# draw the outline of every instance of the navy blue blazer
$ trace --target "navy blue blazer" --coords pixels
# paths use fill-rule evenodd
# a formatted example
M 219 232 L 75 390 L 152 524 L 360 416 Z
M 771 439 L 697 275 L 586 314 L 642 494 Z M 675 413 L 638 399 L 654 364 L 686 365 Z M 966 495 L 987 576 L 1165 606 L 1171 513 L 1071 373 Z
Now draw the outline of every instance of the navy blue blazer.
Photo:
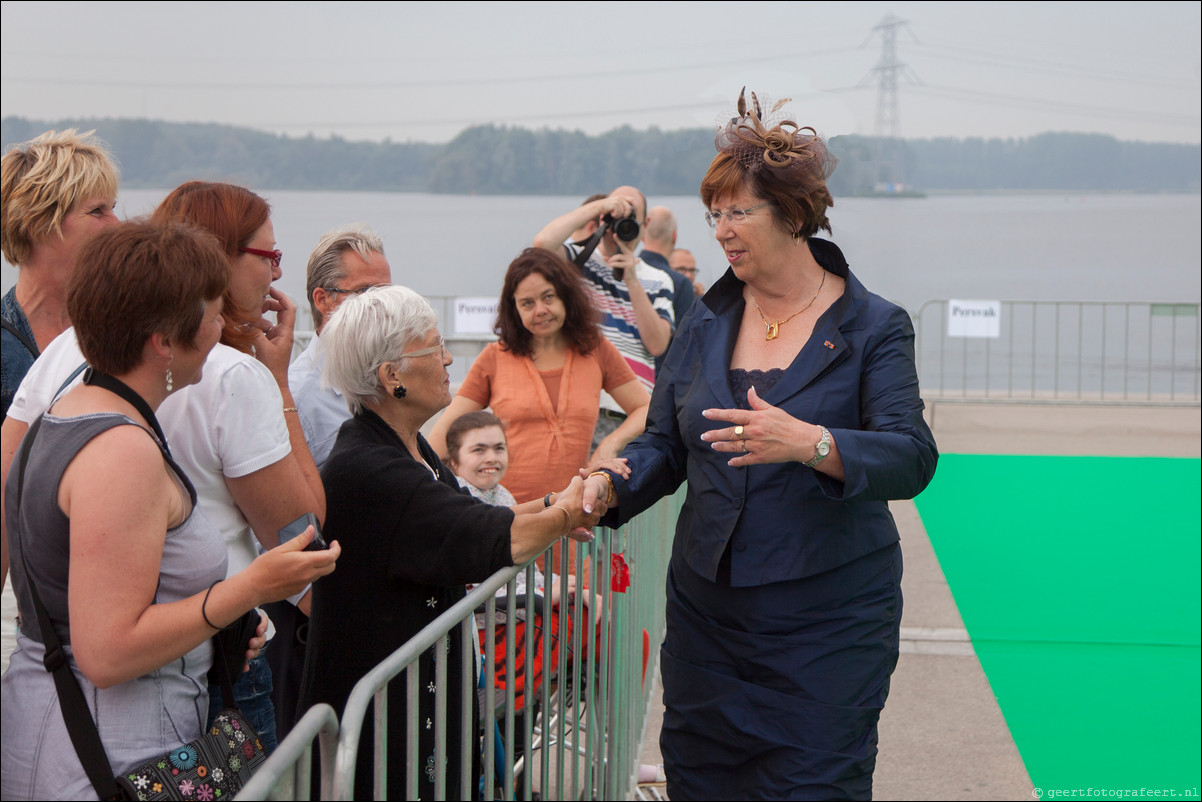
M 762 399 L 803 421 L 827 426 L 838 446 L 846 476 L 842 483 L 797 462 L 729 468 L 730 454 L 717 452 L 699 438 L 703 432 L 730 425 L 702 417 L 702 409 L 737 407 L 729 382 L 729 366 L 744 311 L 743 284 L 730 269 L 696 304 L 684 326 L 678 330 L 655 385 L 645 431 L 623 451 L 633 473 L 628 481 L 615 477 L 619 506 L 601 522 L 612 527 L 627 521 L 687 480 L 687 496 L 677 523 L 673 559 L 682 559 L 697 573 L 713 581 L 729 543 L 731 586 L 754 586 L 809 576 L 835 568 L 900 540 L 886 501 L 913 497 L 922 491 L 933 477 L 938 456 L 934 439 L 924 420 L 914 357 L 914 332 L 908 312 L 870 292 L 851 274 L 839 248 L 827 240 L 809 239 L 810 250 L 824 269 L 847 280 L 844 293 L 818 320 L 811 337 L 779 382 Z

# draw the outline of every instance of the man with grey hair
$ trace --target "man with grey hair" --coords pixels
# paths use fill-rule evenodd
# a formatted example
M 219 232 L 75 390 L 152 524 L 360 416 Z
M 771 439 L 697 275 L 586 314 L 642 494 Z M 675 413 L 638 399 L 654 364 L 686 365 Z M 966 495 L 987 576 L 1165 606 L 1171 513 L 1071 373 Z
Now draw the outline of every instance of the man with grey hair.
M 674 316 L 678 328 L 694 299 L 691 281 L 671 268 L 670 257 L 674 250 L 677 237 L 677 221 L 673 212 L 665 206 L 655 206 L 648 211 L 647 220 L 642 239 L 643 248 L 640 255 L 644 262 L 667 273 L 673 282 L 673 296 Z M 656 356 L 655 365 L 657 373 L 665 355 Z
M 345 298 L 371 288 L 392 283 L 389 263 L 385 257 L 381 238 L 364 224 L 355 223 L 324 234 L 312 252 L 307 265 L 306 291 L 314 322 L 315 334 L 306 349 L 289 367 L 289 383 L 306 442 L 319 469 L 324 465 L 342 425 L 350 416 L 348 405 L 339 392 L 321 387 L 322 350 L 319 335 L 326 321 Z M 282 740 L 295 723 L 304 666 L 308 623 L 307 616 L 287 601 L 263 605 L 276 629 L 271 648 L 266 653 L 273 680 L 272 697 L 276 712 L 277 737 Z
M 320 379 L 322 358 L 320 334 L 326 319 L 348 295 L 359 294 L 371 288 L 392 283 L 390 267 L 384 253 L 381 238 L 365 225 L 357 223 L 327 233 L 320 238 L 308 261 L 306 291 L 314 322 L 315 335 L 305 350 L 289 367 L 289 381 L 306 441 L 319 470 L 324 464 L 343 422 L 350 417 L 346 402 L 335 390 L 322 388 Z

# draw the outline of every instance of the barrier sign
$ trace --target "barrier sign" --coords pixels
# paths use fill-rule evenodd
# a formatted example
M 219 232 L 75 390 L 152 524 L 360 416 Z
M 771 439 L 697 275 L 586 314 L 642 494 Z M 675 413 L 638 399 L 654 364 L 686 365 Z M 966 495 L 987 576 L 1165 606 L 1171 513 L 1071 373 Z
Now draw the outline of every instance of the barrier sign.
M 494 297 L 455 297 L 454 302 L 454 333 L 459 334 L 492 334 L 499 303 L 498 299 Z
M 998 338 L 1000 334 L 1001 301 L 961 300 L 948 300 L 948 337 L 983 338 Z

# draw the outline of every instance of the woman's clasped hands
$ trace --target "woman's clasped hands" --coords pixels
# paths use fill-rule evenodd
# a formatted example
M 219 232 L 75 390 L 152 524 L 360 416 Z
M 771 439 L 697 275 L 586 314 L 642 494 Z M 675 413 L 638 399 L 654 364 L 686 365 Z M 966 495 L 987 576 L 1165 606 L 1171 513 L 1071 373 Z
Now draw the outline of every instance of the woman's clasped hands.
M 813 443 L 817 438 L 809 430 L 817 430 L 816 426 L 799 420 L 780 409 L 772 406 L 760 399 L 753 386 L 748 392 L 750 410 L 734 409 L 706 409 L 701 413 L 708 419 L 733 424 L 728 427 L 710 430 L 701 435 L 702 440 L 709 443 L 715 451 L 732 453 L 736 455 L 726 463 L 732 467 L 795 461 L 803 462 L 811 457 L 813 449 L 807 449 L 806 443 Z

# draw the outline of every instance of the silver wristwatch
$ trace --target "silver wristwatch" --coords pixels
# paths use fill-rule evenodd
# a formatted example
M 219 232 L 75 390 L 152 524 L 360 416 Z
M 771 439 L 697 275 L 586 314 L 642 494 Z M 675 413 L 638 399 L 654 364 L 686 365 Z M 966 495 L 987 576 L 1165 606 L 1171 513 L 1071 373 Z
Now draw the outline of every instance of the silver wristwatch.
M 807 467 L 815 467 L 823 460 L 827 457 L 830 452 L 832 440 L 831 434 L 827 428 L 820 425 L 821 437 L 816 446 L 814 457 L 808 461 L 804 463 Z

